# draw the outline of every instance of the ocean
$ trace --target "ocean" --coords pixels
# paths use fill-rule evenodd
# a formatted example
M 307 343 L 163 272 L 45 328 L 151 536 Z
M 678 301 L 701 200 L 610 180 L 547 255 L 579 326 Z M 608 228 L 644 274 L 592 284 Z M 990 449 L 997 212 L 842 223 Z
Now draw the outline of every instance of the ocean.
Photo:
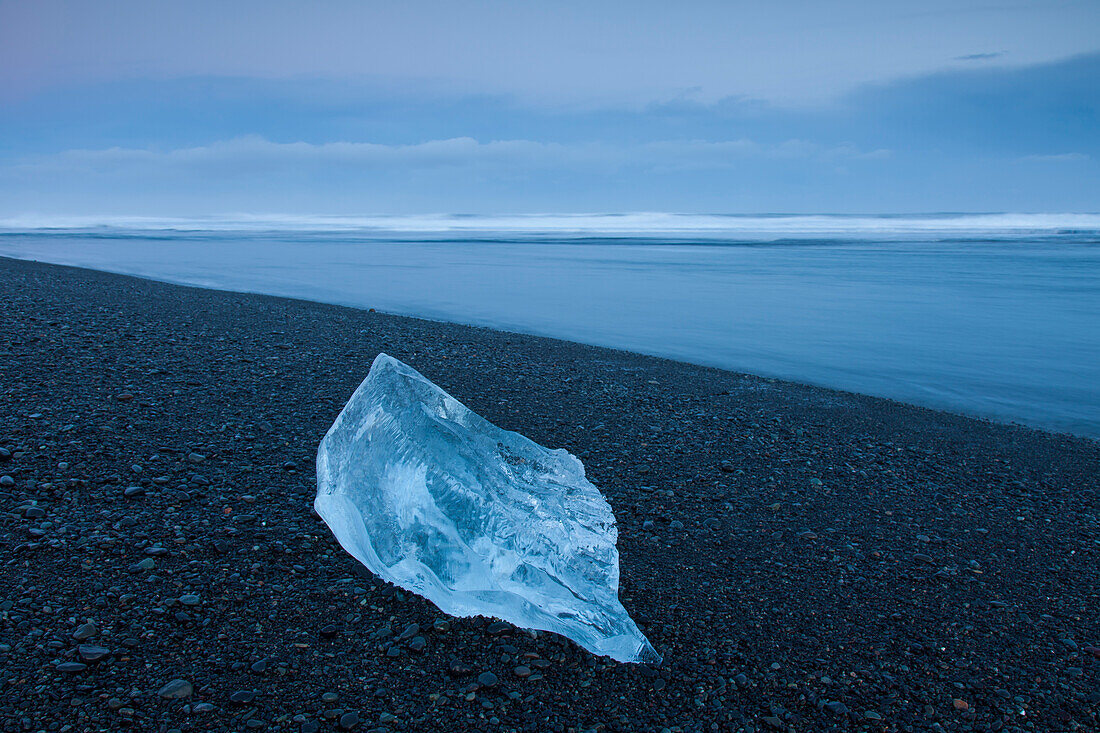
M 279 295 L 560 338 L 880 396 L 966 414 L 1100 438 L 1100 215 L 938 214 L 919 216 L 716 216 L 661 214 L 594 215 L 323 217 L 231 217 L 171 220 L 131 218 L 27 218 L 0 220 L 0 255 L 91 268 L 204 287 Z

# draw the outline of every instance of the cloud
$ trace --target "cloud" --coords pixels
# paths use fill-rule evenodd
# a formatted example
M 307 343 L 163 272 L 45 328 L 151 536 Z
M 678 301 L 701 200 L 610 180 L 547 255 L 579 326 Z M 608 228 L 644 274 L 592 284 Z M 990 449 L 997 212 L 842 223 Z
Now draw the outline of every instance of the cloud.
M 1090 160 L 1090 156 L 1086 154 L 1078 152 L 1069 152 L 1069 153 L 1022 156 L 1020 160 L 1032 162 L 1081 162 Z
M 630 169 L 683 170 L 724 169 L 750 158 L 758 159 L 828 161 L 886 158 L 891 151 L 880 149 L 865 151 L 851 145 L 826 146 L 795 138 L 781 143 L 762 143 L 747 139 L 725 141 L 669 140 L 624 144 L 600 142 L 559 143 L 521 139 L 482 141 L 467 137 L 431 140 L 414 144 L 385 144 L 343 141 L 320 143 L 271 141 L 257 136 L 248 136 L 197 146 L 169 149 L 112 147 L 101 149 L 78 149 L 25 158 L 9 166 L 8 171 L 29 174 L 93 173 L 108 174 L 144 173 L 153 176 L 183 171 L 215 171 L 228 175 L 249 175 L 274 170 L 334 169 L 341 171 L 426 171 L 451 168 L 503 170 L 601 169 L 607 171 Z
M 858 86 L 925 74 L 951 65 L 944 60 L 972 54 L 974 49 L 1009 48 L 1018 64 L 1035 64 L 1095 50 L 1100 3 L 1014 0 L 1010 3 L 975 0 L 784 2 L 703 0 L 685 3 L 626 0 L 537 2 L 418 0 L 395 2 L 268 0 L 153 2 L 146 0 L 0 2 L 0 100 L 8 101 L 49 88 L 140 78 L 160 80 L 192 76 L 298 79 L 303 78 L 378 79 L 397 84 L 430 83 L 477 93 L 514 95 L 531 103 L 645 103 L 676 98 L 690 90 L 693 98 L 712 101 L 739 95 L 797 106 L 832 101 Z
M 977 61 L 988 60 L 1001 57 L 1007 54 L 1006 50 L 996 52 L 974 53 L 954 57 L 954 60 L 959 61 Z
M 421 88 L 393 89 L 318 79 L 291 82 L 204 78 L 133 82 L 66 90 L 0 109 L 0 212 L 201 214 L 229 210 L 324 212 L 651 210 L 748 211 L 1095 210 L 1100 143 L 1099 53 L 1051 65 L 1008 68 L 995 63 L 957 64 L 953 71 L 863 90 L 826 109 L 791 110 L 736 98 L 713 104 L 693 98 L 643 107 L 587 109 L 532 107 L 515 98 L 476 96 L 455 88 L 443 96 Z

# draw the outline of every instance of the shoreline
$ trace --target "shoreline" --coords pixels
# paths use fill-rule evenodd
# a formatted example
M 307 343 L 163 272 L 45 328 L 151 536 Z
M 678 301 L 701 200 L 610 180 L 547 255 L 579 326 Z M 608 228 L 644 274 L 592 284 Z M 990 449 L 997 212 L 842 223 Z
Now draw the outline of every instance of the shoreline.
M 22 260 L 0 259 L 5 340 L 0 346 L 0 473 L 12 479 L 0 486 L 0 727 L 18 727 L 21 717 L 75 728 L 337 730 L 534 730 L 1071 730 L 1100 726 L 1100 634 L 1094 609 L 1100 606 L 1100 444 L 1091 439 L 974 418 L 884 399 L 565 341 L 271 296 L 220 291 Z M 447 619 L 426 601 L 380 582 L 348 556 L 311 512 L 315 447 L 380 350 L 402 359 L 492 423 L 578 456 L 613 508 L 619 530 L 622 602 L 666 660 L 661 667 L 613 664 L 550 634 L 535 635 L 480 619 Z
M 909 408 L 927 410 L 994 425 L 1032 430 L 1052 435 L 1085 440 L 1100 444 L 1100 438 L 1036 424 L 1030 424 L 990 415 L 959 411 L 935 405 L 924 405 L 884 396 L 829 386 L 825 384 L 728 368 L 711 364 L 689 361 L 670 356 L 590 343 L 535 332 L 517 331 L 485 325 L 434 318 L 430 316 L 398 313 L 347 303 L 324 301 L 292 296 L 270 294 L 258 291 L 228 289 L 130 273 L 0 255 L 0 264 L 6 261 L 25 262 L 46 266 L 101 273 L 124 278 L 132 278 L 177 287 L 211 291 L 219 293 L 265 297 L 307 304 L 322 305 L 441 325 L 459 328 L 479 329 L 520 338 L 544 339 L 552 342 L 608 351 L 635 357 L 655 359 L 694 368 L 711 369 L 737 376 L 754 378 L 768 382 L 808 388 L 884 401 Z

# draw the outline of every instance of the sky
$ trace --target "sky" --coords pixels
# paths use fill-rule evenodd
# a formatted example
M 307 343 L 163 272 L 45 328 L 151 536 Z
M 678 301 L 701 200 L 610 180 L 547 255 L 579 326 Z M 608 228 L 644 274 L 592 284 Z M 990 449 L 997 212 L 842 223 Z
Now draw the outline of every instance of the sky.
M 222 2 L 0 0 L 0 216 L 447 213 L 670 211 L 728 213 L 792 212 L 891 213 L 962 211 L 1089 212 L 1100 211 L 1100 2 L 932 0 L 653 2 L 426 1 Z

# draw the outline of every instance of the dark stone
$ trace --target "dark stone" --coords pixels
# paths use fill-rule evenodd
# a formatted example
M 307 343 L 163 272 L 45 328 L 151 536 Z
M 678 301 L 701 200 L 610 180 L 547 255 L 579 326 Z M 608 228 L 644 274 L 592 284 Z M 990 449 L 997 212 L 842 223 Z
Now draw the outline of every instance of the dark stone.
M 72 634 L 73 638 L 79 641 L 82 641 L 96 636 L 99 632 L 95 622 L 90 621 L 77 627 Z
M 135 572 L 149 571 L 154 569 L 156 564 L 155 560 L 151 556 L 144 559 L 129 566 L 130 572 Z
M 180 679 L 173 679 L 158 690 L 158 694 L 161 698 L 170 699 L 184 699 L 190 697 L 193 693 L 193 687 L 191 683 L 186 680 Z
M 107 657 L 110 653 L 109 649 L 101 646 L 85 644 L 78 645 L 78 653 L 85 662 L 97 662 Z

